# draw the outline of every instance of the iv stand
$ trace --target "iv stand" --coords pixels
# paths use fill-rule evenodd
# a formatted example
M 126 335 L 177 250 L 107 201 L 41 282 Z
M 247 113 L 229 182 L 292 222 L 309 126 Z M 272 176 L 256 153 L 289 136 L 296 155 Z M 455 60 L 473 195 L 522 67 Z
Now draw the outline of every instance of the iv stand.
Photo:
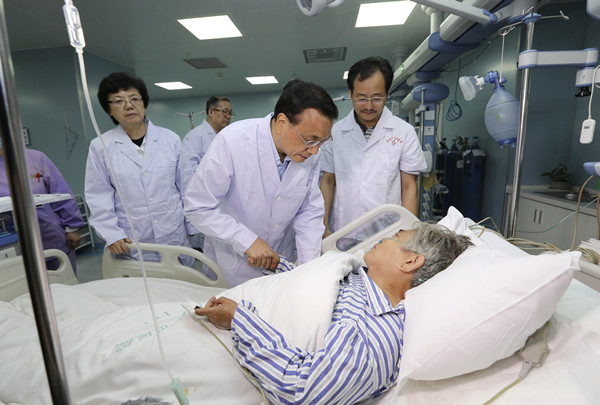
M 531 80 L 530 75 L 530 68 L 525 68 L 523 72 L 521 87 L 519 114 L 519 123 L 517 137 L 513 174 L 512 191 L 508 213 L 509 217 L 508 223 L 509 227 L 507 236 L 511 238 L 515 238 L 518 207 L 518 200 L 520 192 L 521 172 L 523 157 L 526 132 L 529 93 Z M 530 22 L 526 27 L 526 49 L 532 49 L 533 43 L 534 22 Z
M 9 48 L 3 0 L 0 1 L 0 134 L 4 151 L 5 161 L 11 194 L 13 198 L 14 216 L 18 232 L 35 319 L 51 395 L 54 404 L 69 405 L 70 401 L 58 330 L 49 286 L 36 210 L 26 168 L 27 166 L 24 143 L 20 133 L 21 124 L 18 112 L 13 66 Z

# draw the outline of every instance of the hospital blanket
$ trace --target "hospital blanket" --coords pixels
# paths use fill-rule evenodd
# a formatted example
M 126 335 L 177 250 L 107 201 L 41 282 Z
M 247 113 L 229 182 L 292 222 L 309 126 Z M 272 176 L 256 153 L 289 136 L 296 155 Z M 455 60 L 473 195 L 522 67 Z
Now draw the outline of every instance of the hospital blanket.
M 119 404 L 127 400 L 151 395 L 176 403 L 174 396 L 168 388 L 169 376 L 162 364 L 150 311 L 146 301 L 142 278 L 100 280 L 76 286 L 51 285 L 70 394 L 73 404 Z M 218 341 L 205 329 L 189 316 L 181 306 L 187 297 L 200 303 L 224 291 L 168 279 L 150 279 L 149 283 L 166 357 L 173 375 L 180 378 L 191 404 L 258 404 L 263 399 Z M 329 325 L 340 279 L 358 264 L 358 259 L 350 255 L 331 252 L 288 273 L 262 278 L 227 291 L 225 295 L 254 302 L 260 315 L 289 335 L 291 340 L 303 348 L 318 347 Z M 0 402 L 33 405 L 51 403 L 48 386 L 29 296 L 25 295 L 7 303 L 0 303 Z M 230 332 L 208 327 L 231 348 Z

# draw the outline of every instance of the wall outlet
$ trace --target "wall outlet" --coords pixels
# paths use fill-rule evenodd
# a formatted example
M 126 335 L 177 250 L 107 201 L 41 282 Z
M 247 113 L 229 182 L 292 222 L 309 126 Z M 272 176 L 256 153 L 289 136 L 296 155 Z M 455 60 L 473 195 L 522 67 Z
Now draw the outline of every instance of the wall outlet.
M 13 247 L 1 250 L 0 251 L 0 260 L 7 259 L 12 257 L 16 257 L 16 249 Z

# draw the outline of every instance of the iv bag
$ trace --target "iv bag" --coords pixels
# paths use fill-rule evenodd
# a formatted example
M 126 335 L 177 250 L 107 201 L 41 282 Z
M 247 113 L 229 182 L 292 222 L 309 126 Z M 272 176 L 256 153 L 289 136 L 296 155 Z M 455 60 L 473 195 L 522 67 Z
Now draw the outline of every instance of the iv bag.
M 484 116 L 485 126 L 490 135 L 501 145 L 510 144 L 514 144 L 516 140 L 518 126 L 519 106 L 519 100 L 505 90 L 502 85 L 498 85 L 494 90 L 494 92 L 487 105 Z

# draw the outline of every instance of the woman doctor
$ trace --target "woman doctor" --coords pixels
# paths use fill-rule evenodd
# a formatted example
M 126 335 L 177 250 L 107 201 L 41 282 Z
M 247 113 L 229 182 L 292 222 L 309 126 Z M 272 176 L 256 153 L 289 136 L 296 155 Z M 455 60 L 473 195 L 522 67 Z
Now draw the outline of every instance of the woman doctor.
M 91 212 L 90 222 L 113 254 L 132 257 L 126 243 L 131 243 L 133 234 L 129 226 L 122 201 L 116 192 L 115 185 L 118 181 L 133 222 L 139 242 L 189 246 L 188 234 L 196 233 L 183 216 L 181 156 L 182 149 L 180 137 L 168 129 L 155 126 L 146 118 L 145 113 L 149 98 L 145 83 L 140 79 L 124 73 L 112 73 L 101 81 L 98 92 L 99 102 L 117 126 L 102 136 L 111 159 L 116 178 L 110 174 L 108 162 L 99 137 L 91 141 L 86 167 L 85 192 L 86 200 Z M 144 260 L 160 261 L 156 252 L 144 253 Z M 189 258 L 184 263 L 192 264 Z

